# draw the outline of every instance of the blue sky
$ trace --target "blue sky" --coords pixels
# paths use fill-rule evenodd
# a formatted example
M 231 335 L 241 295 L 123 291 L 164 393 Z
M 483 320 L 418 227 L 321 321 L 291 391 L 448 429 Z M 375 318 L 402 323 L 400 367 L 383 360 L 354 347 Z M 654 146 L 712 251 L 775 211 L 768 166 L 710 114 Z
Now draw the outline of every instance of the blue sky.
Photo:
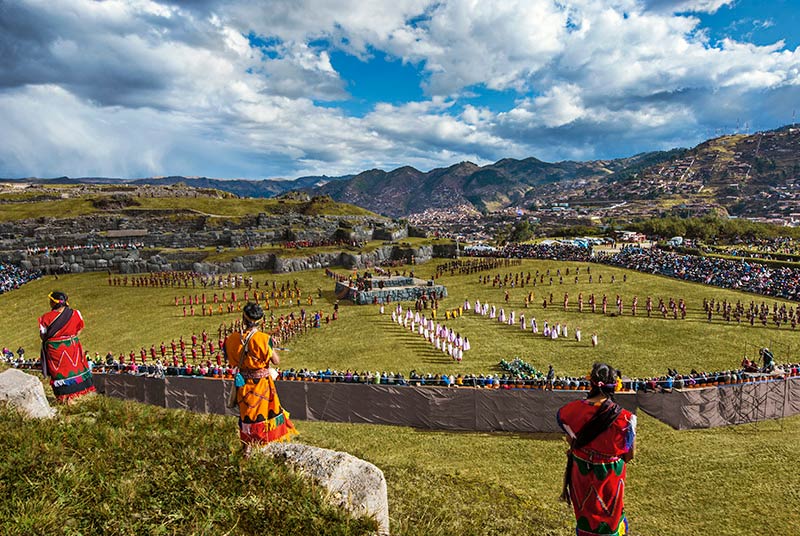
M 800 25 L 796 0 L 493 0 L 395 0 L 387 2 L 352 0 L 274 0 L 259 3 L 240 0 L 51 0 L 17 0 L 0 8 L 0 119 L 5 129 L 0 151 L 0 177 L 200 175 L 223 178 L 293 178 L 304 175 L 356 173 L 366 169 L 410 165 L 426 170 L 469 160 L 481 165 L 505 158 L 536 157 L 546 161 L 604 159 L 675 147 L 690 147 L 716 134 L 771 129 L 790 123 L 800 104 Z

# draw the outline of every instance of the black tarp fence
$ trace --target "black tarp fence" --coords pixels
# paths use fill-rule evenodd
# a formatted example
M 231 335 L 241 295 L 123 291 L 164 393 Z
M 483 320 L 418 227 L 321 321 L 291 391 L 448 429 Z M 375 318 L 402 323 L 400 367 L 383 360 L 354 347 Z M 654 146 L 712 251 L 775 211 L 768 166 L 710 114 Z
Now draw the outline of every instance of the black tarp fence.
M 585 397 L 586 393 L 578 391 L 544 391 L 536 389 L 516 389 L 506 390 L 471 388 L 421 387 L 343 383 L 283 381 L 276 383 L 281 403 L 298 420 L 396 425 L 435 430 L 527 432 L 559 432 L 555 417 L 557 409 L 571 400 Z M 624 408 L 635 412 L 638 408 L 677 429 L 708 428 L 777 418 L 800 414 L 800 378 L 778 380 L 658 393 L 619 393 L 615 398 Z M 94 381 L 99 391 L 113 397 L 142 402 L 168 408 L 189 410 L 193 412 L 236 415 L 238 411 L 225 407 L 232 380 L 171 376 L 155 378 L 123 374 L 94 374 Z
M 669 393 L 637 393 L 636 400 L 638 407 L 648 414 L 679 430 L 709 428 L 755 422 L 792 416 L 800 414 L 800 377 L 790 377 L 785 379 L 773 379 L 699 389 L 680 390 Z

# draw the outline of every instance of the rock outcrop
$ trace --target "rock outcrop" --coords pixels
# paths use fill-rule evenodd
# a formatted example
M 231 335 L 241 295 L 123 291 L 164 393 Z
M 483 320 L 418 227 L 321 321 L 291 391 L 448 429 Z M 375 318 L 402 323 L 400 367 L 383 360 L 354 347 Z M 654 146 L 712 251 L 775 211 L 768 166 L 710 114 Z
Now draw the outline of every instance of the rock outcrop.
M 56 412 L 48 403 L 42 384 L 36 377 L 16 369 L 10 369 L 0 374 L 0 403 L 4 403 L 18 410 L 23 416 L 31 418 L 52 418 Z
M 389 535 L 389 517 L 387 487 L 385 478 L 381 470 L 372 464 L 346 453 L 297 443 L 270 443 L 257 450 L 284 462 L 299 474 L 306 477 L 327 490 L 329 499 L 334 504 L 346 509 L 358 517 L 372 516 L 378 523 L 378 535 Z

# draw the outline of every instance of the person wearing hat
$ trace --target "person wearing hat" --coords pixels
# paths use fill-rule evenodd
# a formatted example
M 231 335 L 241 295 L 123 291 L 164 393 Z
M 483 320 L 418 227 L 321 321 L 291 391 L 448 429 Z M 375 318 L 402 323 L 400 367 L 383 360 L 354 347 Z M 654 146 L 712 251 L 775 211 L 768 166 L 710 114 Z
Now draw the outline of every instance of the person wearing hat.
M 45 377 L 49 377 L 54 394 L 59 402 L 66 402 L 95 391 L 89 366 L 79 336 L 85 325 L 84 321 L 80 312 L 69 307 L 67 294 L 59 291 L 53 291 L 48 296 L 51 310 L 38 319 L 40 335 L 42 340 L 41 357 L 42 371 Z
M 624 493 L 627 463 L 633 458 L 636 427 L 636 416 L 619 406 L 613 399 L 618 372 L 606 363 L 595 363 L 590 374 L 590 391 L 586 399 L 572 401 L 559 409 L 557 416 L 558 423 L 567 435 L 566 439 L 569 445 L 561 499 L 573 506 L 576 522 L 576 536 L 592 536 L 602 534 L 608 536 L 621 536 L 628 533 L 628 523 L 624 508 Z
M 249 456 L 253 446 L 273 441 L 288 441 L 297 432 L 290 419 L 290 414 L 281 407 L 271 372 L 271 366 L 279 364 L 280 360 L 270 336 L 258 330 L 258 325 L 264 315 L 262 307 L 255 303 L 248 303 L 243 307 L 242 331 L 235 331 L 226 338 L 223 345 L 223 353 L 230 366 L 237 370 L 234 381 L 235 391 L 235 402 L 240 411 L 239 425 L 240 439 L 243 444 L 245 456 Z

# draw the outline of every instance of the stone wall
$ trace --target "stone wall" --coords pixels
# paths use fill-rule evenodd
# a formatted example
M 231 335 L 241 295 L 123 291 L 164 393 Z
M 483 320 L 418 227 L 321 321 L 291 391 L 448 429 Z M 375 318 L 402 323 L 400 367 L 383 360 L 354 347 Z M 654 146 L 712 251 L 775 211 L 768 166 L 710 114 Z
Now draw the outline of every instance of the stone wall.
M 229 262 L 211 263 L 204 261 L 205 254 L 201 252 L 183 251 L 163 253 L 158 250 L 140 249 L 77 250 L 68 252 L 30 254 L 25 251 L 0 252 L 0 261 L 20 266 L 28 270 L 39 270 L 46 274 L 78 273 L 99 271 L 126 274 L 166 271 L 193 271 L 201 273 L 238 273 L 256 271 L 270 271 L 276 273 L 287 273 L 329 267 L 343 267 L 349 269 L 361 269 L 380 265 L 388 261 L 406 259 L 409 251 L 416 251 L 415 260 L 429 259 L 430 247 L 412 249 L 386 245 L 370 252 L 359 254 L 346 251 L 287 257 L 271 254 L 258 254 L 235 257 Z
M 413 286 L 391 287 L 387 287 L 382 289 L 376 288 L 368 290 L 358 290 L 351 287 L 345 282 L 336 281 L 335 292 L 336 296 L 341 300 L 348 300 L 359 305 L 363 305 L 376 303 L 388 303 L 400 301 L 415 301 L 424 295 L 442 298 L 448 296 L 446 287 L 439 285 L 435 285 L 432 280 L 427 282 L 420 280 L 416 280 L 417 284 Z
M 339 237 L 360 241 L 377 240 L 400 240 L 407 237 L 407 225 L 403 222 L 378 217 L 356 216 L 310 216 L 299 214 L 261 214 L 239 218 L 216 218 L 193 211 L 125 211 L 113 215 L 95 214 L 69 219 L 43 217 L 30 220 L 0 223 L 0 251 L 20 250 L 35 247 L 53 247 L 102 244 L 132 241 L 151 247 L 181 248 L 207 246 L 238 247 L 301 240 L 313 241 L 330 240 Z

